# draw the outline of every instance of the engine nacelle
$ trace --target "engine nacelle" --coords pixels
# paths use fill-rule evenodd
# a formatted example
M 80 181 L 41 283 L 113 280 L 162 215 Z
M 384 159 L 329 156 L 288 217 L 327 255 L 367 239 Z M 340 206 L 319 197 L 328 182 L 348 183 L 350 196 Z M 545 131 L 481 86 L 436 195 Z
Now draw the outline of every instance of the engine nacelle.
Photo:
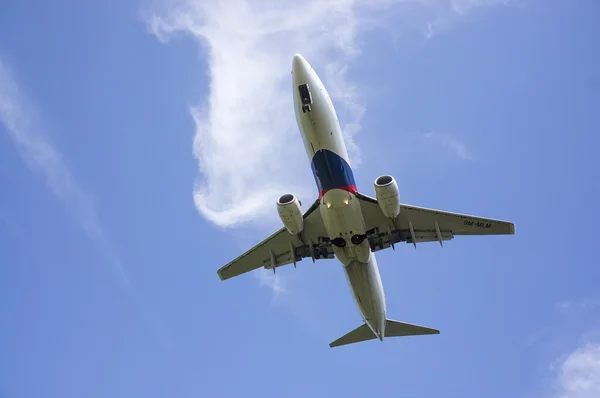
M 377 178 L 374 183 L 374 188 L 379 206 L 383 213 L 386 217 L 395 219 L 400 212 L 400 199 L 398 186 L 394 178 L 389 175 L 384 175 Z
M 292 194 L 284 194 L 277 200 L 277 207 L 278 213 L 282 222 L 289 233 L 295 235 L 303 231 L 303 218 L 300 203 L 296 197 Z

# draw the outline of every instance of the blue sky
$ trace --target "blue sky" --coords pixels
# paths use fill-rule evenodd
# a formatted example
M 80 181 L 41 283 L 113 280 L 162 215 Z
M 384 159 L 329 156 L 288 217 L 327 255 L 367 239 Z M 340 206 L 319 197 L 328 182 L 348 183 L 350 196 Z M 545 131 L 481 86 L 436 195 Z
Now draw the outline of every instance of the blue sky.
M 399 395 L 406 397 L 502 397 L 587 398 L 600 395 L 600 268 L 596 256 L 600 169 L 596 152 L 600 122 L 600 28 L 597 23 L 600 6 L 596 1 L 489 0 L 381 1 L 279 3 L 238 1 L 225 5 L 213 0 L 173 2 L 19 2 L 4 4 L 0 19 L 0 397 L 273 397 Z M 404 203 L 510 220 L 516 224 L 515 236 L 457 238 L 445 244 L 406 245 L 378 255 L 390 318 L 440 328 L 441 335 L 370 342 L 331 350 L 327 344 L 357 326 L 361 321 L 338 262 L 307 263 L 279 270 L 276 278 L 261 270 L 221 283 L 217 269 L 279 227 L 274 204 L 280 194 L 291 191 L 310 204 L 317 194 L 291 108 L 291 55 L 302 52 L 327 84 L 346 134 L 360 192 L 372 195 L 373 179 L 386 172 L 396 177 Z

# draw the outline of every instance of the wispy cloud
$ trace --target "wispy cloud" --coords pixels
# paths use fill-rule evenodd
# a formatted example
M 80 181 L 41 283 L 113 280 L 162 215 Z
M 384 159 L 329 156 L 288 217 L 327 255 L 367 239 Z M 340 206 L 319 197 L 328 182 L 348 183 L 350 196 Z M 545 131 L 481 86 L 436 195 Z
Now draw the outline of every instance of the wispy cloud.
M 24 234 L 22 230 L 18 224 L 13 221 L 12 217 L 6 214 L 0 213 L 0 222 L 5 225 L 9 232 L 16 237 L 20 239 L 24 239 Z
M 427 139 L 432 141 L 445 147 L 451 151 L 457 156 L 464 160 L 473 160 L 465 144 L 461 142 L 450 134 L 438 134 L 429 132 L 422 135 Z
M 556 370 L 556 375 L 555 398 L 595 398 L 600 397 L 600 343 L 596 342 L 586 342 L 568 355 L 552 367 Z
M 566 300 L 559 302 L 556 306 L 557 310 L 563 313 L 577 313 L 586 312 L 597 309 L 600 309 L 600 298 L 595 298 L 590 297 L 577 300 Z
M 424 35 L 428 39 L 432 38 L 451 29 L 457 23 L 467 18 L 475 8 L 479 8 L 483 6 L 491 6 L 515 4 L 521 3 L 525 0 L 422 0 L 418 2 L 428 7 L 429 12 Z
M 0 59 L 0 122 L 13 140 L 21 156 L 33 171 L 40 172 L 46 183 L 55 196 L 60 199 L 76 219 L 86 234 L 99 251 L 106 259 L 119 283 L 134 301 L 144 319 L 152 325 L 159 333 L 163 343 L 167 346 L 172 345 L 160 329 L 158 321 L 142 303 L 141 298 L 135 289 L 126 271 L 121 262 L 120 257 L 116 248 L 104 230 L 98 218 L 92 196 L 83 190 L 64 162 L 60 153 L 51 142 L 40 126 L 36 108 L 21 89 L 12 70 Z
M 36 110 L 19 87 L 13 73 L 7 65 L 0 59 L 0 121 L 4 126 L 16 145 L 22 157 L 32 169 L 42 174 L 51 191 L 67 205 L 86 233 L 103 254 L 107 256 L 121 283 L 126 286 L 130 285 L 129 279 L 119 260 L 115 250 L 100 224 L 91 196 L 82 190 L 64 163 L 61 155 L 42 132 L 38 124 Z
M 285 286 L 286 280 L 279 275 L 273 273 L 272 270 L 258 270 L 255 274 L 258 278 L 261 286 L 265 286 L 272 290 L 275 298 L 286 292 Z
M 190 110 L 196 125 L 193 153 L 198 160 L 200 174 L 194 190 L 194 201 L 200 214 L 215 224 L 225 227 L 266 217 L 274 217 L 273 204 L 280 194 L 290 192 L 310 200 L 315 194 L 293 112 L 290 76 L 292 54 L 301 52 L 317 70 L 327 86 L 336 106 L 354 166 L 360 163 L 360 152 L 353 139 L 360 129 L 362 118 L 366 108 L 357 89 L 347 77 L 351 62 L 360 55 L 359 33 L 366 29 L 379 28 L 394 16 L 393 26 L 408 26 L 422 30 L 423 36 L 449 21 L 461 17 L 476 6 L 503 3 L 495 0 L 333 0 L 280 1 L 275 4 L 266 0 L 233 0 L 225 2 L 214 0 L 166 0 L 162 9 L 153 10 L 147 18 L 149 27 L 160 41 L 166 42 L 177 33 L 184 33 L 199 42 L 205 51 L 210 84 L 208 97 L 202 105 Z M 455 143 L 456 151 L 464 156 L 466 152 Z

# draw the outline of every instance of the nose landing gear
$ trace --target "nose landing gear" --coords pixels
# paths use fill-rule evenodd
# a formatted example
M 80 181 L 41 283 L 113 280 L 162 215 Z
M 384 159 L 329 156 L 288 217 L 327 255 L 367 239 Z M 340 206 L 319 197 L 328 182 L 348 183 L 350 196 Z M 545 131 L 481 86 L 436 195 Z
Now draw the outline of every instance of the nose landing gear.
M 303 113 L 310 112 L 311 110 L 312 98 L 308 84 L 302 84 L 298 86 L 298 89 L 299 93 L 302 103 L 302 109 Z

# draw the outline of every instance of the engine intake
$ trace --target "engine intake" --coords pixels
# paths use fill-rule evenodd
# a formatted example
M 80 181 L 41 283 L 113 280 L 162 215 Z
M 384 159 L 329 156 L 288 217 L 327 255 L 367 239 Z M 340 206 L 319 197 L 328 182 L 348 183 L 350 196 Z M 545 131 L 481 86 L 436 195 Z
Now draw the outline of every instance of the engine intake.
M 290 234 L 296 235 L 303 231 L 303 219 L 300 201 L 292 194 L 284 194 L 277 200 L 277 208 L 279 216 L 286 229 Z
M 389 218 L 395 219 L 400 212 L 400 199 L 398 186 L 394 178 L 389 175 L 384 175 L 377 178 L 374 183 L 374 187 L 377 201 L 380 208 L 385 216 Z

